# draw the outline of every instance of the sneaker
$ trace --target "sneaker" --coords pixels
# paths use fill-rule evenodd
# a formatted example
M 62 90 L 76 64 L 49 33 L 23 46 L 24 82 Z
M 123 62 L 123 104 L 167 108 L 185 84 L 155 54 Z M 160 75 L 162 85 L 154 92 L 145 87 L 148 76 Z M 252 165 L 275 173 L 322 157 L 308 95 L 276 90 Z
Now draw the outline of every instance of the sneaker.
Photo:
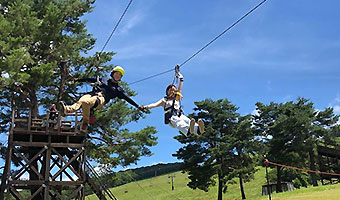
M 65 117 L 67 115 L 65 103 L 62 101 L 60 101 L 59 104 L 61 116 Z
M 80 129 L 81 132 L 86 132 L 88 127 L 88 122 L 83 122 Z
M 199 130 L 202 135 L 205 131 L 204 123 L 203 120 L 199 119 L 198 121 L 199 129 Z
M 194 133 L 195 119 L 192 118 L 190 121 L 190 129 L 189 129 L 191 134 L 195 134 Z

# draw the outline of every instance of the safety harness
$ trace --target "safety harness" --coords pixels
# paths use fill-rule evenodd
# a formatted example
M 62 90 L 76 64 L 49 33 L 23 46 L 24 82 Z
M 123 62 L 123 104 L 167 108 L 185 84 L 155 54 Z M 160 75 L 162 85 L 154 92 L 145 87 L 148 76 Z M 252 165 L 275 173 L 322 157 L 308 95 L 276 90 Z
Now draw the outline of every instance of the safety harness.
M 100 100 L 98 96 L 98 93 L 102 91 L 101 90 L 100 87 L 102 83 L 101 82 L 99 78 L 99 76 L 97 76 L 96 79 L 97 79 L 96 82 L 91 84 L 92 88 L 92 89 L 93 90 L 88 93 L 92 96 L 96 96 L 96 100 L 94 105 L 95 106 L 91 107 L 90 111 L 89 122 L 90 124 L 94 124 L 96 122 L 96 118 L 94 114 L 95 109 L 99 106 L 100 102 Z
M 180 105 L 179 109 L 176 109 L 175 106 L 175 102 L 177 99 L 180 103 L 182 96 L 180 92 L 175 92 L 174 97 L 172 103 L 173 104 L 169 107 L 164 107 L 165 115 L 165 124 L 169 124 L 170 123 L 170 119 L 172 116 L 176 116 L 180 117 L 183 112 L 181 104 Z M 164 97 L 167 102 L 169 99 L 169 97 L 167 96 L 165 97 Z
M 169 124 L 170 123 L 170 119 L 172 116 L 176 116 L 180 117 L 183 112 L 181 104 L 182 96 L 182 95 L 179 91 L 175 91 L 172 103 L 173 104 L 169 107 L 164 107 L 165 115 L 164 120 L 165 118 L 165 124 Z M 176 65 L 175 70 L 175 75 L 172 84 L 170 84 L 167 88 L 168 91 L 169 86 L 175 86 L 174 84 L 175 82 L 178 83 L 178 77 L 179 67 L 180 66 Z M 179 101 L 179 109 L 177 109 L 175 108 L 175 104 L 176 100 Z M 169 96 L 165 96 L 164 98 L 167 102 L 169 100 Z

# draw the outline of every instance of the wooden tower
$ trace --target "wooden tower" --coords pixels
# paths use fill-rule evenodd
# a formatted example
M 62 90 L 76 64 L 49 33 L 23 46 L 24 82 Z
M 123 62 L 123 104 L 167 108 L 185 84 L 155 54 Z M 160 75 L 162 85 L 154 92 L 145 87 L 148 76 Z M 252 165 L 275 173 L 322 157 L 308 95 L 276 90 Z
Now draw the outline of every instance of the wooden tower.
M 94 181 L 90 176 L 89 168 L 86 162 L 86 149 L 85 147 L 87 134 L 79 130 L 80 125 L 79 120 L 81 116 L 77 113 L 67 116 L 67 121 L 59 115 L 52 111 L 45 116 L 34 118 L 31 117 L 31 112 L 27 111 L 12 111 L 12 121 L 8 141 L 8 145 L 5 166 L 1 184 L 0 199 L 9 199 L 9 197 L 19 200 L 29 199 L 32 200 L 63 200 L 68 199 L 85 200 L 85 183 L 89 184 L 92 189 L 100 199 L 106 199 L 104 193 L 107 192 L 104 188 L 98 185 L 98 181 Z M 24 193 L 29 194 L 29 198 L 23 196 Z
M 320 171 L 331 173 L 333 173 L 340 174 L 340 150 L 333 148 L 317 145 L 317 149 L 319 164 Z M 320 175 L 321 179 L 322 185 L 326 185 L 325 179 L 329 183 L 331 184 L 340 182 L 340 177 L 335 175 L 322 174 Z

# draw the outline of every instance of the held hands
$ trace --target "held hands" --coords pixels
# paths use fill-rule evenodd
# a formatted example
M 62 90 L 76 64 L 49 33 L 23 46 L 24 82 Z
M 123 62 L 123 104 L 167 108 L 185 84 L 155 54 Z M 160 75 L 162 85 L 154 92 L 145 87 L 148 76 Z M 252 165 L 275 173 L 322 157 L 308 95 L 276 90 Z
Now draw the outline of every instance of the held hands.
M 145 113 L 150 113 L 149 108 L 148 110 L 145 106 L 139 105 L 138 108 L 139 110 Z

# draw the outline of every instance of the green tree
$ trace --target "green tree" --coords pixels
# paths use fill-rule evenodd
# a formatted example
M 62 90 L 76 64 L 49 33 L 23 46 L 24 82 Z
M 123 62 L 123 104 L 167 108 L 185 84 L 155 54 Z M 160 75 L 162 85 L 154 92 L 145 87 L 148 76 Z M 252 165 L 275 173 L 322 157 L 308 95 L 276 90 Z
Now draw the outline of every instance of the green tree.
M 295 109 L 297 108 L 293 101 L 279 104 L 271 103 L 267 106 L 257 102 L 257 110 L 259 115 L 255 119 L 255 124 L 259 127 L 258 129 L 262 131 L 263 135 L 267 140 L 268 149 L 267 158 L 273 162 L 302 167 L 304 167 L 306 162 L 305 158 L 308 156 L 305 151 L 302 150 L 301 145 L 302 144 L 301 135 L 305 130 L 306 126 L 309 126 L 308 118 L 308 114 L 300 109 Z M 282 167 L 277 166 L 276 169 L 277 192 L 282 192 L 282 188 L 281 184 L 282 180 Z
M 332 144 L 336 143 L 336 136 L 334 131 L 337 126 L 338 116 L 334 115 L 333 111 L 330 107 L 322 111 L 317 111 L 314 107 L 313 103 L 306 99 L 302 98 L 298 98 L 296 103 L 292 101 L 280 104 L 272 103 L 265 105 L 261 103 L 257 103 L 257 110 L 259 114 L 255 117 L 255 124 L 259 132 L 264 136 L 268 149 L 268 159 L 274 162 L 301 167 L 309 168 L 312 170 L 316 170 L 315 154 L 317 145 L 322 144 Z M 276 167 L 277 177 L 277 193 L 282 191 L 281 183 L 282 173 L 283 169 L 279 166 Z M 317 179 L 315 174 L 311 172 L 311 178 L 313 186 L 317 186 Z M 300 173 L 299 178 L 304 176 Z
M 193 135 L 189 137 L 177 136 L 176 139 L 186 145 L 179 149 L 174 156 L 184 161 L 183 167 L 183 171 L 188 172 L 190 181 L 187 185 L 193 189 L 200 189 L 208 192 L 209 186 L 216 184 L 215 178 L 217 177 L 218 187 L 218 200 L 222 200 L 223 192 L 227 192 L 227 185 L 235 182 L 233 178 L 241 178 L 240 185 L 245 180 L 249 179 L 255 170 L 252 163 L 251 154 L 255 152 L 249 144 L 255 139 L 252 134 L 251 121 L 251 116 L 242 117 L 236 112 L 238 108 L 230 103 L 227 99 L 222 99 L 215 101 L 208 99 L 195 103 L 197 113 L 192 116 L 203 119 L 206 123 L 206 132 L 200 136 Z
M 96 41 L 91 34 L 87 33 L 86 22 L 82 17 L 93 10 L 94 1 L 88 0 L 47 0 L 43 1 L 21 0 L 0 0 L 0 68 L 1 74 L 0 107 L 2 111 L 0 115 L 0 133 L 8 132 L 12 107 L 30 109 L 33 117 L 38 117 L 40 108 L 46 108 L 62 99 L 68 103 L 73 103 L 79 96 L 75 95 L 78 84 L 69 84 L 75 77 L 80 78 L 86 76 L 92 77 L 97 76 L 106 76 L 114 65 L 108 63 L 115 54 L 111 52 L 103 52 L 90 56 L 86 54 L 94 47 Z M 117 100 L 107 105 L 102 111 L 96 113 L 98 119 L 97 124 L 90 129 L 89 135 L 93 138 L 99 138 L 99 140 L 88 140 L 89 156 L 98 162 L 106 165 L 110 168 L 119 165 L 126 166 L 139 160 L 141 156 L 148 156 L 152 154 L 148 147 L 155 145 L 157 138 L 153 135 L 157 132 L 154 127 L 147 127 L 139 131 L 131 132 L 123 126 L 130 122 L 137 121 L 144 115 L 136 109 L 129 107 L 122 100 Z M 130 96 L 137 94 L 124 85 Z
M 256 171 L 256 165 L 258 161 L 259 157 L 259 153 L 261 149 L 262 143 L 256 136 L 255 138 L 255 132 L 253 124 L 253 118 L 250 114 L 245 116 L 239 116 L 238 120 L 234 136 L 233 135 L 233 140 L 231 143 L 235 146 L 234 150 L 238 158 L 236 159 L 234 163 L 237 164 L 234 171 L 239 179 L 241 194 L 242 199 L 246 199 L 246 197 L 243 185 L 244 182 L 248 182 L 254 178 L 254 174 Z

